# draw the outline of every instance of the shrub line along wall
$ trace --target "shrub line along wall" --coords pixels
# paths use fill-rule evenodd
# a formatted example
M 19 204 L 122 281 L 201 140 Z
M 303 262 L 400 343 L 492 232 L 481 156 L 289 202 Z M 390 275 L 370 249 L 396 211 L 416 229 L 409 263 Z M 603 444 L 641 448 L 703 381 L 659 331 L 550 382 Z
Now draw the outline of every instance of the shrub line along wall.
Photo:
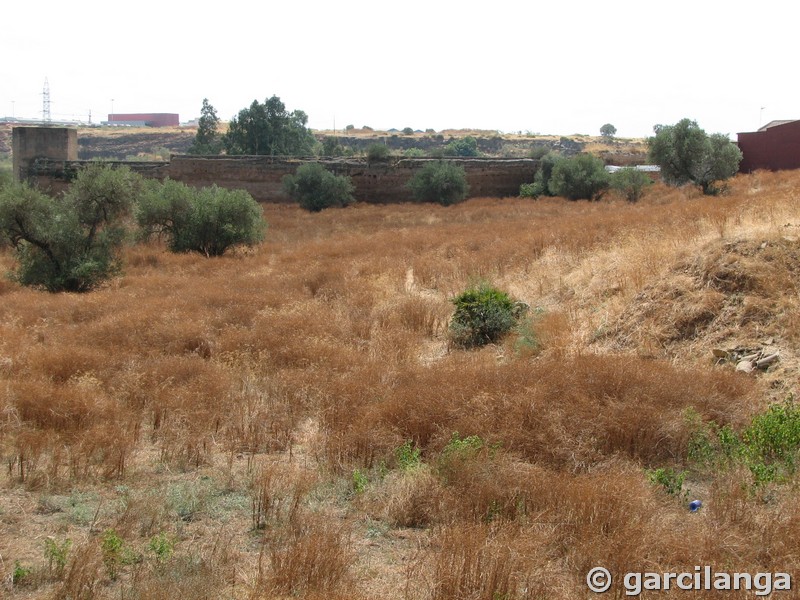
M 127 166 L 144 176 L 160 179 L 170 178 L 195 187 L 205 187 L 213 184 L 230 189 L 245 189 L 259 202 L 288 203 L 292 201 L 282 188 L 283 176 L 294 173 L 301 164 L 318 159 L 258 156 L 209 156 L 173 155 L 169 162 L 157 162 L 115 161 L 110 164 Z M 350 176 L 355 189 L 354 195 L 357 200 L 372 203 L 387 203 L 411 201 L 413 197 L 407 185 L 415 173 L 426 164 L 439 159 L 414 158 L 382 163 L 368 164 L 365 160 L 347 159 L 319 159 L 320 163 L 336 174 Z M 79 167 L 89 161 L 74 161 L 74 150 L 65 148 L 63 140 L 66 136 L 56 128 L 28 128 L 14 128 L 14 153 L 18 138 L 22 145 L 27 135 L 34 136 L 39 140 L 36 156 L 26 155 L 18 166 L 15 157 L 15 174 L 20 179 L 26 179 L 53 193 L 58 193 L 66 188 Z M 531 159 L 504 159 L 448 158 L 447 160 L 464 168 L 470 188 L 470 197 L 486 196 L 497 197 L 517 196 L 520 184 L 532 182 L 539 161 Z M 52 147 L 46 148 L 41 139 L 48 136 L 47 131 L 51 133 Z M 18 133 L 17 129 L 32 130 Z

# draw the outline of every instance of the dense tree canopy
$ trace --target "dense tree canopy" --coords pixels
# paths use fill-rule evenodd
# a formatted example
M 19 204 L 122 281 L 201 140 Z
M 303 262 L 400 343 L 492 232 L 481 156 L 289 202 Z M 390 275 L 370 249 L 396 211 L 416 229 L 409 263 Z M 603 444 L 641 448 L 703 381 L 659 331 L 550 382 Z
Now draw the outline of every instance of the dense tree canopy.
M 651 161 L 661 167 L 661 174 L 664 181 L 672 185 L 680 185 L 691 183 L 701 186 L 704 194 L 715 194 L 721 191 L 720 182 L 733 176 L 737 171 L 743 155 L 738 147 L 730 141 L 726 135 L 717 133 L 709 136 L 694 120 L 684 119 L 677 124 L 668 126 L 658 125 L 654 128 L 656 135 L 648 140 Z
M 277 156 L 312 155 L 315 142 L 314 136 L 306 126 L 308 118 L 302 110 L 288 112 L 278 96 L 273 96 L 261 104 L 255 99 L 250 107 L 241 110 L 238 115 L 231 120 L 227 133 L 223 137 L 224 146 L 228 154 L 237 155 L 264 155 Z

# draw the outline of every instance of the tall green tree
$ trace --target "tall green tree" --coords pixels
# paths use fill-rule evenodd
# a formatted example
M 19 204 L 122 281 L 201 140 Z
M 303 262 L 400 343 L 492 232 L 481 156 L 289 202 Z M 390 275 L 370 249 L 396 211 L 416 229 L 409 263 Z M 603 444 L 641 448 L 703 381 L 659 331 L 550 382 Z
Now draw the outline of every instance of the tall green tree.
M 709 136 L 695 121 L 686 118 L 674 125 L 658 125 L 654 126 L 655 136 L 648 138 L 650 160 L 661 167 L 661 176 L 666 183 L 677 186 L 689 183 L 700 186 L 705 195 L 714 195 L 720 193 L 724 188 L 719 183 L 731 177 L 737 172 L 743 155 L 738 147 L 730 141 L 726 135 L 717 133 Z
M 198 129 L 193 143 L 189 150 L 189 154 L 202 155 L 215 155 L 220 153 L 222 149 L 222 137 L 218 131 L 220 119 L 217 115 L 215 108 L 209 103 L 208 99 L 204 99 L 201 111 L 201 116 L 198 123 Z
M 250 107 L 243 109 L 231 121 L 227 132 L 223 137 L 224 147 L 229 155 L 265 155 L 276 156 L 311 155 L 316 141 L 311 131 L 306 127 L 308 119 L 306 113 L 300 110 L 288 112 L 278 96 L 273 96 L 262 103 L 254 100 Z
M 613 139 L 616 134 L 617 130 L 615 126 L 610 123 L 606 123 L 600 128 L 600 132 L 603 137 L 609 139 Z

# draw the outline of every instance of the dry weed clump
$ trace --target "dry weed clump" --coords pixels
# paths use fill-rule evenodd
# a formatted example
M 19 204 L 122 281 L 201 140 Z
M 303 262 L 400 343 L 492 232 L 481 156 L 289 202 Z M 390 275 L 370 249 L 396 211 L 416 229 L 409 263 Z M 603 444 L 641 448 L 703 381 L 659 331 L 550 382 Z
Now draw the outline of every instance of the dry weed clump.
M 90 539 L 79 545 L 73 550 L 62 583 L 56 587 L 52 596 L 54 600 L 91 600 L 98 597 L 102 588 L 103 578 L 103 570 L 102 553 L 96 540 Z
M 295 523 L 301 515 L 302 504 L 316 482 L 315 474 L 308 470 L 296 467 L 289 467 L 279 464 L 266 464 L 252 478 L 251 489 L 252 523 L 254 530 L 269 529 Z
M 554 592 L 565 587 L 563 581 L 553 586 L 558 578 L 543 578 L 542 574 L 549 568 L 546 557 L 539 553 L 526 541 L 540 537 L 534 532 L 512 525 L 453 525 L 435 529 L 432 533 L 430 544 L 422 549 L 408 571 L 408 581 L 405 597 L 410 599 L 441 600 L 452 598 L 473 598 L 483 600 L 492 600 L 496 598 L 531 599 L 545 596 L 553 597 Z
M 358 464 L 369 466 L 379 459 L 387 460 L 390 450 L 404 440 L 413 440 L 425 453 L 441 451 L 453 433 L 472 435 L 537 462 L 561 468 L 585 469 L 612 456 L 624 455 L 645 465 L 684 460 L 690 426 L 683 413 L 691 407 L 706 419 L 739 425 L 755 410 L 751 381 L 736 374 L 680 369 L 666 363 L 632 357 L 590 356 L 544 358 L 530 363 L 517 361 L 502 365 L 482 361 L 479 355 L 454 356 L 427 370 L 399 371 L 395 386 L 372 398 L 366 389 L 336 394 L 336 404 L 323 417 L 331 457 L 347 455 Z
M 128 582 L 122 581 L 120 595 L 138 598 L 145 600 L 167 600 L 173 598 L 195 598 L 199 600 L 212 600 L 224 597 L 235 597 L 237 585 L 242 586 L 237 571 L 241 563 L 242 556 L 234 538 L 230 535 L 214 532 L 209 535 L 209 539 L 166 560 L 146 560 L 136 566 Z
M 402 470 L 389 473 L 380 485 L 371 487 L 362 501 L 365 510 L 373 517 L 389 524 L 394 527 L 404 527 L 423 528 L 439 522 L 450 520 L 443 513 L 453 507 L 445 503 L 444 487 L 433 471 L 427 466 L 423 465 L 418 468 L 407 471 Z
M 333 522 L 328 518 L 306 515 L 301 519 L 290 522 L 288 526 L 265 534 L 259 562 L 259 572 L 252 598 L 269 598 L 277 596 L 332 597 L 342 597 L 348 594 L 352 597 L 359 597 L 355 590 L 355 577 L 351 570 L 354 558 L 349 532 L 340 524 Z

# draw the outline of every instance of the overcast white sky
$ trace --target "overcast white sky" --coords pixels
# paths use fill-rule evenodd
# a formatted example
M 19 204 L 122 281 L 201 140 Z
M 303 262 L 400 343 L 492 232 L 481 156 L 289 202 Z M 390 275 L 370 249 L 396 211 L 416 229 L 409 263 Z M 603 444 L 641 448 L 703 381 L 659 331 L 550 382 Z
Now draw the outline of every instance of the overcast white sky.
M 198 116 L 205 97 L 226 120 L 251 103 L 277 94 L 290 110 L 304 109 L 314 130 L 368 125 L 374 128 L 474 128 L 567 135 L 577 133 L 597 135 L 604 122 L 616 125 L 620 137 L 649 136 L 655 123 L 670 124 L 689 116 L 708 132 L 733 133 L 752 130 L 773 119 L 800 119 L 800 79 L 796 63 L 800 3 L 783 0 L 740 1 L 676 0 L 669 2 L 576 0 L 457 2 L 448 0 L 247 2 L 240 0 L 212 3 L 141 0 L 127 2 L 42 0 L 32 3 L 10 0 L 0 10 L 0 116 L 41 118 L 43 84 L 49 80 L 52 117 L 104 120 L 112 110 L 117 113 L 154 112 L 179 113 L 182 122 Z

